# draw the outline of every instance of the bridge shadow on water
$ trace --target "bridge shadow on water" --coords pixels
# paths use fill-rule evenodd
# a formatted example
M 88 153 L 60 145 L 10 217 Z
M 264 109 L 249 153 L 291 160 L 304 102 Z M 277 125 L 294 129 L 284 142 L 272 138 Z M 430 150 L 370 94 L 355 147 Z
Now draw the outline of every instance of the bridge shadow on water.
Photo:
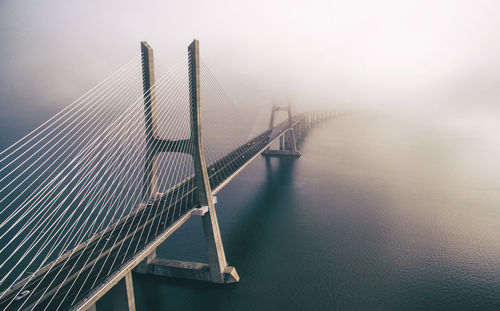
M 220 193 L 217 211 L 228 262 L 236 268 L 241 278 L 240 283 L 225 285 L 134 275 L 137 310 L 500 310 L 497 299 L 500 292 L 497 280 L 498 264 L 494 238 L 482 236 L 493 232 L 486 230 L 478 235 L 453 229 L 462 223 L 483 224 L 496 205 L 492 202 L 482 207 L 479 203 L 472 209 L 444 193 L 439 196 L 434 187 L 421 184 L 430 181 L 429 176 L 409 175 L 405 158 L 415 167 L 416 153 L 422 149 L 433 150 L 426 140 L 407 149 L 409 136 L 398 126 L 404 135 L 395 137 L 384 130 L 389 122 L 356 117 L 336 123 L 335 128 L 316 129 L 309 134 L 316 137 L 304 146 L 302 159 L 257 159 Z M 202 239 L 201 222 L 194 220 L 187 224 L 191 231 L 182 231 L 177 242 L 168 240 L 168 248 L 192 249 L 191 242 Z M 483 240 L 461 241 L 467 236 L 479 237 Z M 451 213 L 445 211 L 460 212 L 447 221 Z M 200 252 L 187 259 L 198 259 Z M 388 141 L 397 143 L 396 147 L 389 146 Z M 326 159 L 330 166 L 326 167 L 321 162 Z M 357 130 L 364 126 L 367 130 L 361 133 Z M 427 164 L 429 158 L 419 159 Z M 478 247 L 480 241 L 489 243 Z M 436 138 L 428 138 L 432 145 Z M 382 131 L 378 122 L 383 122 Z M 450 245 L 456 245 L 452 252 Z
M 246 292 L 246 287 L 255 285 L 255 278 L 261 276 L 263 272 L 255 273 L 255 269 L 261 269 L 263 264 L 258 262 L 261 252 L 266 252 L 266 240 L 271 236 L 276 236 L 273 231 L 280 229 L 279 222 L 283 214 L 289 213 L 287 202 L 293 192 L 292 188 L 296 158 L 265 158 L 252 164 L 258 167 L 243 173 L 226 192 L 220 195 L 225 205 L 217 210 L 222 232 L 226 254 L 229 264 L 235 266 L 241 278 L 243 283 L 225 285 L 178 279 L 168 279 L 159 277 L 134 274 L 136 306 L 138 310 L 215 310 L 241 308 L 241 304 L 233 305 L 233 295 L 238 291 L 240 296 Z M 112 297 L 102 301 L 102 310 L 110 307 Z M 259 180 L 265 180 L 258 182 L 254 180 L 247 183 L 246 178 L 249 174 L 251 180 L 256 176 L 260 173 Z M 185 231 L 180 239 L 189 240 Z M 198 233 L 202 234 L 201 228 L 191 228 Z M 194 227 L 201 225 L 194 221 Z
M 252 200 L 245 204 L 242 208 L 247 213 L 239 220 L 235 230 L 233 230 L 227 240 L 228 244 L 232 251 L 233 260 L 243 261 L 247 261 L 248 256 L 257 251 L 260 243 L 268 235 L 268 231 L 265 230 L 267 225 L 272 223 L 284 213 L 289 213 L 290 211 L 286 209 L 289 204 L 283 204 L 283 201 L 288 201 L 293 192 L 292 185 L 296 159 L 290 158 L 273 159 L 265 158 L 266 176 L 266 180 Z M 231 246 L 245 245 L 245 247 L 231 247 Z

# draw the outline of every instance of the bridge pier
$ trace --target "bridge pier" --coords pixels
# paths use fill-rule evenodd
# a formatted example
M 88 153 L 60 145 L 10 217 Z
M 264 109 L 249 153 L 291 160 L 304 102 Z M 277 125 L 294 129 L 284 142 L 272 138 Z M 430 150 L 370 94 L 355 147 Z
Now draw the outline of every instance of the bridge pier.
M 132 273 L 130 270 L 127 274 L 110 289 L 110 293 L 112 297 L 112 311 L 136 311 L 132 277 Z M 94 302 L 86 311 L 97 311 L 98 309 Z
M 124 278 L 119 282 L 111 289 L 112 297 L 113 311 L 135 311 L 135 302 L 133 284 L 132 277 L 132 273 L 131 271 L 126 274 Z
M 171 278 L 184 279 L 213 282 L 209 264 L 205 263 L 186 261 L 177 260 L 155 257 L 148 264 L 139 266 L 136 267 L 135 272 L 145 274 Z M 231 283 L 235 283 L 239 281 L 239 277 L 234 267 L 230 266 L 226 266 L 222 274 L 223 278 L 221 282 L 214 282 L 217 283 L 223 283 L 227 284 Z
M 300 157 L 300 152 L 298 152 L 296 142 L 297 141 L 291 112 L 291 106 L 289 103 L 287 107 L 280 107 L 273 104 L 272 111 L 270 121 L 269 130 L 271 134 L 274 127 L 274 117 L 275 113 L 280 111 L 284 111 L 288 113 L 288 129 L 280 136 L 279 141 L 279 145 L 278 150 L 272 150 L 269 148 L 261 154 L 264 156 L 276 156 L 278 157 L 283 156 Z
M 174 146 L 154 152 L 152 156 L 148 154 L 145 171 L 144 188 L 145 200 L 156 199 L 156 172 L 155 157 L 158 152 L 179 152 L 190 149 L 189 153 L 193 160 L 195 174 L 194 180 L 197 190 L 196 196 L 199 207 L 196 214 L 202 217 L 202 221 L 208 256 L 208 264 L 158 258 L 155 250 L 142 262 L 136 267 L 135 272 L 178 278 L 184 278 L 196 280 L 209 281 L 216 283 L 231 283 L 239 281 L 239 277 L 234 267 L 228 266 L 225 255 L 211 190 L 201 138 L 200 76 L 199 45 L 198 40 L 194 40 L 188 48 L 189 70 L 189 80 L 191 127 L 191 136 L 188 140 L 174 141 L 160 140 L 156 134 L 156 125 L 154 103 L 154 94 L 151 88 L 152 84 L 146 81 L 154 81 L 153 70 L 152 66 L 153 62 L 152 50 L 145 42 L 141 46 L 145 60 L 143 65 L 144 85 L 146 128 L 147 137 L 151 144 L 165 141 L 167 146 Z M 180 147 L 188 142 L 192 148 L 184 149 Z

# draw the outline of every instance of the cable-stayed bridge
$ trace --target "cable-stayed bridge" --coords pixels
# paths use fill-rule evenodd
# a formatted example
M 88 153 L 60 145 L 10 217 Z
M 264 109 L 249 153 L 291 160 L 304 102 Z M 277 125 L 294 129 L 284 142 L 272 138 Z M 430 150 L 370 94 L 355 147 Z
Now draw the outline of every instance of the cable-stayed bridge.
M 141 54 L 45 123 L 0 153 L 0 310 L 94 310 L 96 301 L 120 281 L 125 278 L 126 290 L 124 302 L 129 309 L 135 309 L 131 271 L 142 273 L 223 283 L 239 282 L 239 277 L 235 268 L 227 264 L 215 210 L 216 194 L 258 156 L 299 157 L 298 146 L 312 127 L 335 116 L 333 112 L 321 111 L 292 114 L 291 106 L 273 105 L 269 126 L 261 130 L 251 129 L 245 116 L 237 112 L 213 74 L 199 56 L 199 43 L 195 39 L 188 48 L 188 54 L 165 73 L 154 66 L 153 51 L 147 43 L 141 42 Z M 208 263 L 168 260 L 156 257 L 156 248 L 192 216 L 202 217 Z

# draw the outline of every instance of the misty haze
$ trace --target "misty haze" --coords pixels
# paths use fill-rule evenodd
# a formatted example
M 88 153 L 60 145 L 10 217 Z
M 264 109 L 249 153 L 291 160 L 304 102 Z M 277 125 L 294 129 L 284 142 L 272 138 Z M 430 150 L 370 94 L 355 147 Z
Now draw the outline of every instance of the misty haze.
M 494 0 L 352 1 L 61 1 L 3 0 L 0 9 L 0 310 L 500 310 L 500 2 Z

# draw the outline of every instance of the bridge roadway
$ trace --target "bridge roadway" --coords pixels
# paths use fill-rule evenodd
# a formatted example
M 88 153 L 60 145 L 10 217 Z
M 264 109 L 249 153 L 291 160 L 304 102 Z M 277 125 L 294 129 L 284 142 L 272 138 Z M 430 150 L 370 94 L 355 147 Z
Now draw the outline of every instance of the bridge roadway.
M 0 310 L 16 310 L 20 309 L 37 310 L 67 310 L 89 295 L 95 287 L 107 281 L 109 275 L 118 270 L 134 257 L 136 245 L 139 251 L 145 248 L 159 235 L 187 213 L 199 206 L 194 192 L 196 188 L 194 184 L 193 175 L 163 194 L 161 198 L 139 208 L 121 220 L 61 257 L 56 261 L 48 264 L 31 277 L 27 277 L 18 283 L 0 299 Z M 268 145 L 286 132 L 288 128 L 288 120 L 276 125 L 272 131 L 268 130 L 250 140 L 211 165 L 207 168 L 212 190 L 217 192 L 256 156 L 264 151 Z M 32 293 L 22 301 L 12 301 L 23 286 Z M 299 120 L 300 115 L 294 117 L 294 127 Z

